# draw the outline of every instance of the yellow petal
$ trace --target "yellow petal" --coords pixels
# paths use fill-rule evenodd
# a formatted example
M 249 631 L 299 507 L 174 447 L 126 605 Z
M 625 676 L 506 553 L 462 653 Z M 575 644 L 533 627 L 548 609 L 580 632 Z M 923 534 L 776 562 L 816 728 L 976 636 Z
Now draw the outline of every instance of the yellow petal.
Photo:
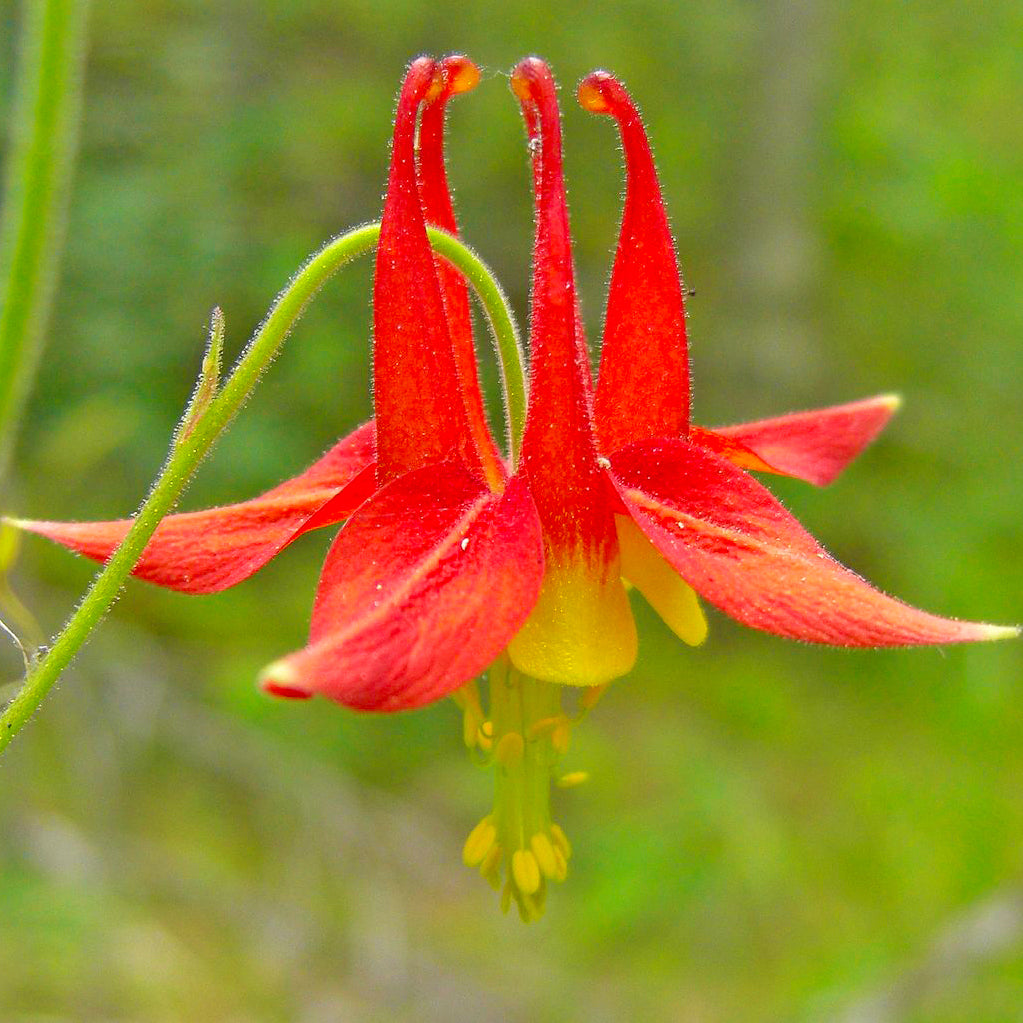
M 702 643 L 707 636 L 708 626 L 696 594 L 660 554 L 631 518 L 616 515 L 615 520 L 621 554 L 623 575 L 635 586 L 663 620 L 685 643 L 696 646 Z

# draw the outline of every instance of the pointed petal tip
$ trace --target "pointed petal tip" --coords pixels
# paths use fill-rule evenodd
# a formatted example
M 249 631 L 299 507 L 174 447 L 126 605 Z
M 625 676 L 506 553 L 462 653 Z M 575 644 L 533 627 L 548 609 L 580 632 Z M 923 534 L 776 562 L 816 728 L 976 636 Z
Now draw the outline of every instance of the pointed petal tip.
M 1021 633 L 1021 626 L 1002 626 L 983 624 L 979 624 L 975 626 L 976 632 L 975 639 L 979 641 L 992 641 L 1018 638 Z
M 762 486 L 716 455 L 680 441 L 664 441 L 643 445 L 635 444 L 612 458 L 613 476 L 634 521 L 669 564 L 703 598 L 740 623 L 787 638 L 839 647 L 877 648 L 934 646 L 1014 638 L 1021 633 L 1017 627 L 971 622 L 932 615 L 886 595 L 832 559 Z
M 742 468 L 778 473 L 795 477 L 817 486 L 828 486 L 878 436 L 902 404 L 902 396 L 896 393 L 887 393 L 834 406 L 788 414 L 772 418 L 706 430 L 694 428 L 692 436 L 698 443 L 722 455 Z M 749 460 L 750 454 L 763 463 L 758 466 Z
M 259 673 L 258 684 L 263 691 L 270 695 L 291 699 L 309 699 L 314 694 L 299 684 L 298 676 L 294 669 L 284 660 L 279 660 L 271 664 Z

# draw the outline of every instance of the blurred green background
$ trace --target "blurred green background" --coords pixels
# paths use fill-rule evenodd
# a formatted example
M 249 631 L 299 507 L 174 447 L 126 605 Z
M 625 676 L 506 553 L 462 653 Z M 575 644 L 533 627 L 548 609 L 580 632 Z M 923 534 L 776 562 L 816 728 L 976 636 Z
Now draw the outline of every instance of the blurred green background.
M 542 922 L 528 929 L 498 914 L 492 893 L 459 863 L 463 836 L 489 806 L 491 776 L 468 763 L 450 701 L 413 714 L 367 718 L 319 701 L 291 704 L 256 693 L 256 670 L 301 643 L 327 534 L 311 534 L 236 592 L 192 599 L 134 583 L 0 767 L 0 1020 L 26 1021 L 813 1021 L 934 1023 L 1023 1019 L 1023 643 L 966 649 L 850 653 L 804 647 L 742 629 L 713 611 L 707 646 L 684 650 L 640 603 L 641 660 L 580 729 L 567 766 L 591 770 L 591 785 L 554 798 L 577 853 Z M 526 52 L 546 56 L 563 85 L 568 183 L 584 314 L 595 346 L 619 212 L 621 170 L 613 126 L 574 105 L 574 81 L 598 65 L 628 82 L 648 122 L 688 284 L 697 421 L 728 422 L 899 389 L 907 405 L 885 436 L 829 491 L 773 480 L 772 488 L 837 556 L 885 589 L 934 611 L 1005 623 L 1021 619 L 1023 283 L 1023 11 L 1017 1 L 889 3 L 878 0 L 534 5 L 527 3 L 107 0 L 93 5 L 81 147 L 60 294 L 4 509 L 35 517 L 90 518 L 129 514 L 155 475 L 200 363 L 204 323 L 214 302 L 223 306 L 236 352 L 298 263 L 333 233 L 379 215 L 395 90 L 408 57 L 462 49 L 487 69 L 480 89 L 452 106 L 448 160 L 465 234 L 496 270 L 524 322 L 532 218 L 522 129 L 504 74 Z M 331 282 L 189 492 L 186 507 L 243 499 L 292 474 L 369 414 L 370 260 Z M 26 541 L 11 583 L 53 635 L 93 574 L 90 564 L 37 540 Z M 0 123 L 8 123 L 18 7 L 0 2 Z M 1 677 L 15 680 L 20 660 L 4 648 Z

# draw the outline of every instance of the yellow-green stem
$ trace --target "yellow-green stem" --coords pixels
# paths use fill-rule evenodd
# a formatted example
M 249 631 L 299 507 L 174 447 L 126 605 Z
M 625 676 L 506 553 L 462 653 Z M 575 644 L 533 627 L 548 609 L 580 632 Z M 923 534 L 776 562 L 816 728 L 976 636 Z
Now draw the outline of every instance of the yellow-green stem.
M 49 317 L 61 253 L 76 145 L 84 65 L 87 0 L 24 0 L 13 118 L 6 155 L 6 170 L 0 217 L 0 481 L 5 476 L 17 426 L 38 360 Z

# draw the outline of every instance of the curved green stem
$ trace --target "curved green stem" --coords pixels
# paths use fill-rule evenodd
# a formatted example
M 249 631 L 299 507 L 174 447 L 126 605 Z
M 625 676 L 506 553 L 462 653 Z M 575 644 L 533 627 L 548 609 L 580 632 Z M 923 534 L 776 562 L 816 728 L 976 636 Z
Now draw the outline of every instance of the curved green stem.
M 33 664 L 19 693 L 0 715 L 0 753 L 25 725 L 92 631 L 112 605 L 161 520 L 170 512 L 197 466 L 255 388 L 261 374 L 272 361 L 304 309 L 329 277 L 345 264 L 373 249 L 379 235 L 379 223 L 350 231 L 328 243 L 303 266 L 276 299 L 268 315 L 257 330 L 222 389 L 208 403 L 201 414 L 193 418 L 194 398 L 186 411 L 187 429 L 177 429 L 169 457 L 121 545 L 108 561 L 49 650 Z M 507 350 L 507 338 L 517 339 L 512 316 L 496 284 L 482 292 L 478 282 L 493 279 L 478 257 L 455 239 L 431 229 L 431 240 L 455 266 L 464 271 L 478 291 L 494 331 L 506 340 L 501 351 L 505 377 L 519 384 L 523 394 L 521 361 L 516 340 L 513 353 Z M 218 344 L 222 327 L 215 315 L 210 344 Z
M 433 228 L 428 228 L 431 244 L 435 251 L 459 270 L 472 286 L 487 314 L 499 359 L 507 420 L 509 449 L 512 466 L 517 466 L 525 421 L 527 399 L 521 345 L 514 320 L 508 311 L 507 301 L 494 275 L 476 255 L 452 236 Z
M 84 63 L 87 0 L 25 0 L 23 11 L 19 66 L 0 224 L 0 479 L 5 474 L 18 423 L 39 356 L 54 292 L 68 204 L 71 171 L 75 154 Z

